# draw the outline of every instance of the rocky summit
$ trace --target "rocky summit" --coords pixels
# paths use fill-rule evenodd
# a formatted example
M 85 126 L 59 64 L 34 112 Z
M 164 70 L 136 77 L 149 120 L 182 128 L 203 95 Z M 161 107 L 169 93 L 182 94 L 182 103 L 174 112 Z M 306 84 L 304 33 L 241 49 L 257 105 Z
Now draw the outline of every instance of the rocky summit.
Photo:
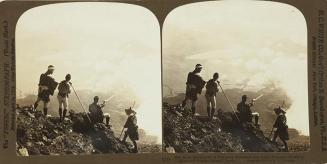
M 206 116 L 202 116 L 198 115 L 192 116 L 190 111 L 186 109 L 184 110 L 178 105 L 171 105 L 167 103 L 163 103 L 163 125 L 164 143 L 165 151 L 170 152 L 178 152 L 182 153 L 191 152 L 261 152 L 279 152 L 283 151 L 281 145 L 271 142 L 269 138 L 265 137 L 260 128 L 251 123 L 240 125 L 237 120 L 232 112 L 226 112 L 218 111 L 213 120 L 211 120 Z
M 42 112 L 34 110 L 33 108 L 27 107 L 17 107 L 17 142 L 16 146 L 17 154 L 21 156 L 38 155 L 50 155 L 81 154 L 119 153 L 132 153 L 133 149 L 131 144 L 121 142 L 115 135 L 112 129 L 101 122 L 94 125 L 89 123 L 85 114 L 81 113 L 75 113 L 71 111 L 69 116 L 64 121 L 60 121 L 58 117 L 44 117 Z

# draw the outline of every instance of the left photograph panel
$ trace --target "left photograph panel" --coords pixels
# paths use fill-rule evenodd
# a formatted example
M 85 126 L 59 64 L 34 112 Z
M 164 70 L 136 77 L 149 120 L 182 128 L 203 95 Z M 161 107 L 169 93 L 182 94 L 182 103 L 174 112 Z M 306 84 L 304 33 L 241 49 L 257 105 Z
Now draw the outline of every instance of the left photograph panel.
M 161 152 L 162 137 L 161 124 L 161 85 L 160 28 L 156 17 L 148 10 L 140 6 L 116 3 L 94 2 L 81 2 L 79 3 L 61 3 L 42 6 L 30 9 L 21 16 L 16 26 L 16 69 L 17 79 L 16 83 L 17 125 L 17 138 L 16 151 L 18 156 L 47 155 L 71 155 L 115 153 L 146 153 Z

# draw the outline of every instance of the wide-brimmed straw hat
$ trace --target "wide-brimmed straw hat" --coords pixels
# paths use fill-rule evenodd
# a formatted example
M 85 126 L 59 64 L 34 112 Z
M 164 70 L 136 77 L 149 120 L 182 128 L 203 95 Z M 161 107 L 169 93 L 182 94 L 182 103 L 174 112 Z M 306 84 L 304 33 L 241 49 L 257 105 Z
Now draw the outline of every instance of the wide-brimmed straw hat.
M 131 107 L 127 109 L 125 109 L 125 112 L 128 114 L 133 114 L 131 113 L 136 114 L 136 113 L 134 110 L 133 111 Z
M 276 107 L 278 108 L 274 108 L 274 112 L 277 113 L 281 113 L 285 114 L 287 112 L 285 110 L 280 107 Z

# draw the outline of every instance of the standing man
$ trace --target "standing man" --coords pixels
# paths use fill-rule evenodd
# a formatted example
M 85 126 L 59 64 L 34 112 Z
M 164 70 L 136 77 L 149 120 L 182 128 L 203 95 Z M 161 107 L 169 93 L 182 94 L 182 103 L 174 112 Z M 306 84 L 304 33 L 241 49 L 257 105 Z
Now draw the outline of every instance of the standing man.
M 60 120 L 63 121 L 66 115 L 68 108 L 68 98 L 70 93 L 71 93 L 70 87 L 71 81 L 70 83 L 71 77 L 70 73 L 65 76 L 65 80 L 64 80 L 59 83 L 58 90 L 59 91 L 57 97 L 59 104 L 59 112 Z
M 128 115 L 128 118 L 124 126 L 124 128 L 128 128 L 127 129 L 125 132 L 124 137 L 122 141 L 122 142 L 126 142 L 128 136 L 133 143 L 134 147 L 134 152 L 137 153 L 138 151 L 138 149 L 136 141 L 139 140 L 138 128 L 137 123 L 136 113 L 135 111 L 131 109 L 131 107 L 125 110 L 126 115 Z
M 110 115 L 106 113 L 104 114 L 102 110 L 102 109 L 105 105 L 106 102 L 105 101 L 101 104 L 98 104 L 99 100 L 99 98 L 100 97 L 96 96 L 95 95 L 93 103 L 89 105 L 89 112 L 90 118 L 93 123 L 103 123 L 104 118 L 106 118 L 106 125 L 109 125 Z
M 54 66 L 49 64 L 48 69 L 45 73 L 41 74 L 39 81 L 38 88 L 38 97 L 35 103 L 34 104 L 34 109 L 36 109 L 37 108 L 40 101 L 43 101 L 44 105 L 43 112 L 44 112 L 44 116 L 47 116 L 48 106 L 48 105 L 50 101 L 50 95 L 53 95 L 56 88 L 58 84 L 51 75 L 52 75 L 54 71 Z
M 216 96 L 219 90 L 218 87 L 219 83 L 218 78 L 219 78 L 219 74 L 218 73 L 214 73 L 213 78 L 209 80 L 206 84 L 206 93 L 205 95 L 207 103 L 207 113 L 209 118 L 212 119 L 213 119 L 214 114 L 216 109 Z
M 198 97 L 199 94 L 201 94 L 202 90 L 206 83 L 200 75 L 200 73 L 202 70 L 203 66 L 200 64 L 196 64 L 195 69 L 193 72 L 189 72 L 187 79 L 186 86 L 186 94 L 185 98 L 182 103 L 182 107 L 183 109 L 186 105 L 186 101 L 189 100 L 191 100 L 192 104 L 192 112 L 193 116 L 194 116 L 196 109 L 196 104 Z
M 285 114 L 286 112 L 280 107 L 276 108 L 275 107 L 274 111 L 277 116 L 276 120 L 273 126 L 274 130 L 274 136 L 272 141 L 275 142 L 276 142 L 277 136 L 280 138 L 284 145 L 285 149 L 285 151 L 288 151 L 288 146 L 286 140 L 289 140 L 289 135 L 288 131 L 287 120 Z
M 246 103 L 247 99 L 247 95 L 243 95 L 242 97 L 242 101 L 237 105 L 238 115 L 239 113 L 239 118 L 242 124 L 243 123 L 248 122 L 252 122 L 253 116 L 255 119 L 255 124 L 256 126 L 260 125 L 258 123 L 259 117 L 259 113 L 255 112 L 252 112 L 251 107 L 255 106 L 254 105 L 254 101 L 253 99 L 251 103 Z

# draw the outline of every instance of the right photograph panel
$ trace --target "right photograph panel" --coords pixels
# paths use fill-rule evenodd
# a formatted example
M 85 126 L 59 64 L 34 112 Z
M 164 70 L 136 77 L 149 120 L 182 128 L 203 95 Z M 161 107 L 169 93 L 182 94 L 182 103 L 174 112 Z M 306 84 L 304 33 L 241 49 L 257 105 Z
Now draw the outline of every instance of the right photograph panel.
M 297 8 L 286 4 L 273 2 L 248 1 L 244 2 L 236 1 L 220 1 L 218 2 L 201 2 L 178 7 L 167 16 L 163 26 L 163 139 L 164 151 L 171 153 L 231 152 L 301 152 L 310 150 L 309 135 L 307 55 L 307 30 L 305 18 Z

